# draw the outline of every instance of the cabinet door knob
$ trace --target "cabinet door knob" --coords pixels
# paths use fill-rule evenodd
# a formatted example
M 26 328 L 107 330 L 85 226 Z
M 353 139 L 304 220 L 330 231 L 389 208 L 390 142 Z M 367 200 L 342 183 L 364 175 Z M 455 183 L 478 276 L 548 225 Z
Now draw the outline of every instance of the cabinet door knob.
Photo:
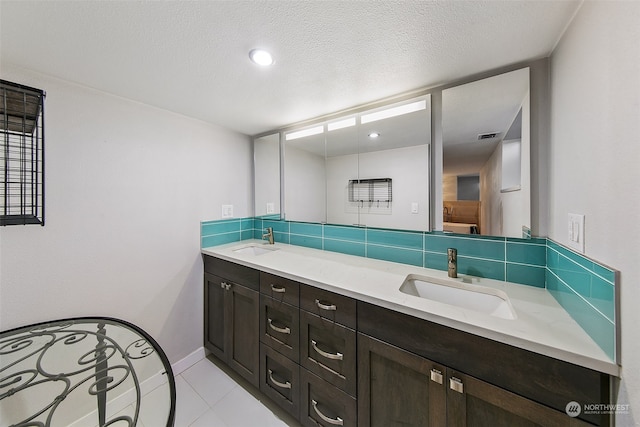
M 343 421 L 340 417 L 332 418 L 328 417 L 321 412 L 318 408 L 318 403 L 316 400 L 312 399 L 311 403 L 314 410 L 319 417 L 324 421 L 330 424 L 334 425 L 341 426 L 345 423 Z
M 226 289 L 228 290 L 227 286 L 229 285 L 225 282 L 221 282 L 220 285 L 222 289 Z
M 330 305 L 325 304 L 318 299 L 315 299 L 315 304 L 316 304 L 318 308 L 329 311 L 336 311 L 337 309 L 337 307 L 333 304 L 328 304 Z
M 450 380 L 450 388 L 455 391 L 460 393 L 464 393 L 464 391 L 463 382 L 459 379 L 455 377 L 451 377 Z
M 442 372 L 434 368 L 435 369 L 431 369 L 430 373 L 430 377 L 431 381 L 435 382 L 439 384 L 443 384 L 443 377 Z
M 269 327 L 273 330 L 280 333 L 287 334 L 291 334 L 291 331 L 289 327 L 287 327 L 281 328 L 273 324 L 273 320 L 270 318 L 266 319 L 268 320 Z
M 279 287 L 273 284 L 270 285 L 272 291 L 278 293 L 284 293 L 286 292 L 286 288 L 284 287 Z
M 270 369 L 268 369 L 269 380 L 275 385 L 280 388 L 286 389 L 290 389 L 292 388 L 291 384 L 288 380 L 284 383 L 278 381 L 274 379 L 273 375 L 273 371 Z
M 317 343 L 315 340 L 311 340 L 312 348 L 319 354 L 324 357 L 328 359 L 337 360 L 343 360 L 343 354 L 339 352 L 333 353 L 329 353 L 322 350 L 318 348 Z

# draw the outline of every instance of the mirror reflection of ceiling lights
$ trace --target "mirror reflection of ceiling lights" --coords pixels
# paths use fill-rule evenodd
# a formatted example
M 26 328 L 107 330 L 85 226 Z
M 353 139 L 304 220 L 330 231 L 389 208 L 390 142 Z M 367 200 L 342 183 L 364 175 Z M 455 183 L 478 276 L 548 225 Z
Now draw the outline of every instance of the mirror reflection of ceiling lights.
M 418 101 L 364 113 L 360 115 L 360 124 L 365 124 L 388 118 L 394 117 L 427 109 L 426 100 L 423 99 Z M 291 132 L 285 134 L 285 140 L 289 141 L 310 136 L 321 134 L 325 131 L 325 125 L 318 125 L 313 127 Z M 336 130 L 356 126 L 358 118 L 354 116 L 326 124 L 326 131 L 330 132 Z M 379 137 L 381 133 L 375 132 L 368 133 L 369 138 L 374 139 Z
M 364 124 L 384 119 L 398 116 L 426 109 L 426 100 L 423 99 L 418 101 L 389 108 L 362 115 L 361 118 L 361 123 Z

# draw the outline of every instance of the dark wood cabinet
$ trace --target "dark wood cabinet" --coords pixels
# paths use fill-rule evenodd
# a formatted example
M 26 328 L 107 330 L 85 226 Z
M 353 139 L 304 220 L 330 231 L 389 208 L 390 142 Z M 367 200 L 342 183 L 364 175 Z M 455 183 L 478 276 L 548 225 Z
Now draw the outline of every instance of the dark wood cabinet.
M 363 427 L 422 426 L 447 426 L 445 377 L 446 367 L 381 341 L 358 333 L 358 426 Z
M 300 326 L 299 315 L 299 310 L 297 306 L 293 306 L 261 294 L 260 309 L 260 340 L 271 347 L 297 363 L 299 360 L 299 330 Z
M 357 426 L 357 403 L 355 398 L 340 390 L 331 384 L 303 368 L 301 368 L 301 374 L 302 390 L 300 420 L 303 425 L 311 427 L 332 427 L 336 426 L 353 427 Z
M 326 319 L 330 321 L 344 325 L 352 329 L 356 329 L 356 300 L 336 293 L 306 285 L 300 284 L 300 307 L 304 310 Z
M 291 415 L 298 418 L 300 414 L 301 385 L 300 376 L 300 368 L 298 364 L 261 342 L 260 349 L 260 390 Z
M 301 329 L 300 336 L 300 365 L 349 394 L 355 397 L 357 384 L 356 369 L 356 335 L 355 331 L 344 326 L 305 311 L 301 309 L 300 316 Z
M 205 255 L 204 293 L 205 313 L 204 336 L 205 347 L 254 385 L 266 396 L 307 426 L 358 426 L 362 427 L 413 426 L 487 427 L 502 426 L 609 426 L 611 419 L 607 414 L 582 413 L 575 419 L 564 413 L 568 402 L 610 404 L 611 377 L 583 367 L 472 334 L 302 283 Z
M 255 386 L 259 385 L 259 297 L 257 281 L 247 281 L 255 290 L 221 276 L 222 274 L 242 279 L 247 271 L 245 267 L 227 263 L 219 270 L 220 276 L 205 271 L 205 287 L 204 291 L 205 311 L 204 333 L 205 337 L 205 347 Z M 229 270 L 236 273 L 229 274 Z M 259 277 L 256 272 L 255 278 Z M 247 277 L 252 278 L 250 273 Z
M 570 417 L 565 412 L 566 405 L 572 401 L 585 403 L 596 402 L 609 403 L 610 378 L 606 375 L 589 369 L 504 344 L 371 304 L 358 302 L 358 332 L 369 335 L 421 357 L 439 362 L 446 367 L 447 411 L 447 426 L 471 426 L 526 425 L 559 426 L 588 425 L 584 421 L 601 426 L 608 426 L 611 420 L 607 414 L 580 414 L 578 419 Z M 458 393 L 455 389 L 462 389 L 464 393 Z M 543 415 L 534 416 L 534 411 Z M 361 364 L 359 374 L 363 375 Z
M 260 272 L 260 293 L 277 301 L 285 303 L 297 307 L 299 306 L 299 290 L 300 284 L 295 281 L 264 272 Z
M 205 273 L 204 305 L 205 309 L 204 336 L 205 335 L 204 343 L 206 348 L 215 356 L 222 360 L 226 361 L 226 342 L 227 328 L 225 322 L 225 312 L 226 290 L 222 284 L 225 280 L 209 273 Z
M 586 427 L 591 425 L 577 418 L 572 418 L 563 413 L 468 375 L 452 370 L 448 370 L 447 381 L 447 427 L 484 427 L 507 426 L 532 427 Z

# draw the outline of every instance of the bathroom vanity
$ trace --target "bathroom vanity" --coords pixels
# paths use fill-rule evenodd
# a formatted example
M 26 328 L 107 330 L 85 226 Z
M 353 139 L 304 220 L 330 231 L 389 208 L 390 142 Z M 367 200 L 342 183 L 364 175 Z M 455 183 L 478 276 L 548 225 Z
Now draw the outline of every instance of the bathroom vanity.
M 453 426 L 485 425 L 552 426 L 611 425 L 608 413 L 571 412 L 588 404 L 611 404 L 612 383 L 619 370 L 544 289 L 470 277 L 448 279 L 445 272 L 283 244 L 264 245 L 259 241 L 245 241 L 203 249 L 205 285 L 205 347 L 306 426 L 371 426 L 416 425 Z M 419 296 L 407 283 L 411 281 L 428 281 L 461 292 L 476 292 L 503 299 L 511 314 L 483 312 L 483 307 L 462 306 Z

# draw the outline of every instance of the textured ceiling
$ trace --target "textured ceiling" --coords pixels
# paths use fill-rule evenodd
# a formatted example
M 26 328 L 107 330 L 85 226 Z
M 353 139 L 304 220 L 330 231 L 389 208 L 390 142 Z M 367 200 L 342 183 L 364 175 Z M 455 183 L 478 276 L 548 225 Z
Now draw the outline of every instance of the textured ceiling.
M 548 56 L 578 7 L 578 1 L 167 1 L 12 1 L 0 0 L 0 60 L 213 123 L 250 135 L 417 89 L 437 85 L 516 62 Z M 275 55 L 276 65 L 266 69 L 250 63 L 247 52 L 254 47 L 266 48 Z

